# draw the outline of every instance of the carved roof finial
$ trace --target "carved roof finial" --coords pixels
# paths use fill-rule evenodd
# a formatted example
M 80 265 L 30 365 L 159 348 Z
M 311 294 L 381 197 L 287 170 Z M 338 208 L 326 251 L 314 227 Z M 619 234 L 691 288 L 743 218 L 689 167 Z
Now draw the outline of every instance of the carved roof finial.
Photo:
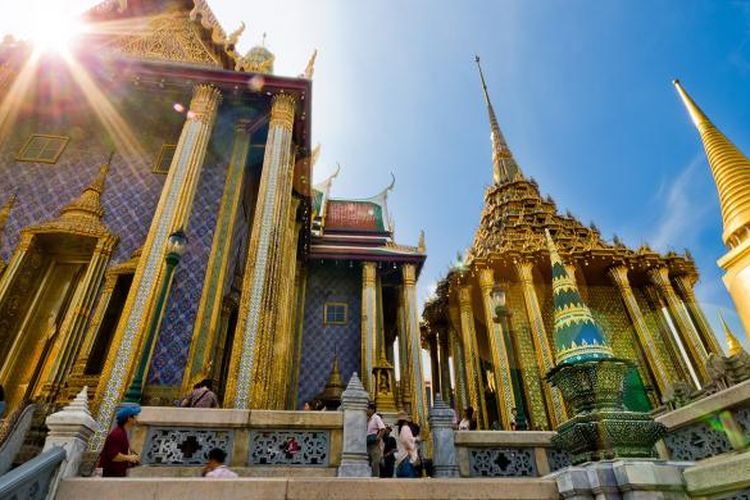
M 719 197 L 724 228 L 722 237 L 725 244 L 733 248 L 741 241 L 747 237 L 747 229 L 750 225 L 750 161 L 722 132 L 718 130 L 682 87 L 679 80 L 674 79 L 673 83 L 696 128 L 698 129 L 717 188 Z
M 0 208 L 0 234 L 4 231 L 8 218 L 17 198 L 16 193 L 12 193 L 8 198 L 4 204 Z
M 419 236 L 417 248 L 420 253 L 425 253 L 426 251 L 425 234 L 424 230 L 421 230 Z
M 312 54 L 308 62 L 304 72 L 302 76 L 307 79 L 312 79 L 314 74 L 314 67 L 318 52 L 316 48 Z
M 65 206 L 60 212 L 61 218 L 70 218 L 81 217 L 89 219 L 94 219 L 99 222 L 101 221 L 104 211 L 101 201 L 101 196 L 104 192 L 106 180 L 114 153 L 115 152 L 111 152 L 107 161 L 100 168 L 95 178 L 83 191 L 80 196 Z
M 518 180 L 522 180 L 523 176 L 510 150 L 500 129 L 496 115 L 489 96 L 487 87 L 480 62 L 479 56 L 475 54 L 475 60 L 479 73 L 490 124 L 492 148 L 493 176 L 493 180 L 495 184 L 501 184 Z

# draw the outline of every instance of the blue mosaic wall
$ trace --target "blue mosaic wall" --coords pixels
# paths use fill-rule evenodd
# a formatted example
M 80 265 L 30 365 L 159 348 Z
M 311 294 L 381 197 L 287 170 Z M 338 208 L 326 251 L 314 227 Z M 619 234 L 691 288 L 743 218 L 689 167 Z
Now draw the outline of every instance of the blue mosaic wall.
M 346 264 L 327 261 L 323 263 L 311 263 L 309 269 L 305 304 L 301 359 L 299 381 L 298 408 L 321 392 L 329 376 L 334 356 L 334 352 L 338 352 L 342 377 L 346 384 L 354 371 L 360 372 L 361 267 L 357 266 L 351 268 Z M 343 302 L 348 304 L 348 322 L 344 325 L 325 325 L 323 319 L 325 302 Z

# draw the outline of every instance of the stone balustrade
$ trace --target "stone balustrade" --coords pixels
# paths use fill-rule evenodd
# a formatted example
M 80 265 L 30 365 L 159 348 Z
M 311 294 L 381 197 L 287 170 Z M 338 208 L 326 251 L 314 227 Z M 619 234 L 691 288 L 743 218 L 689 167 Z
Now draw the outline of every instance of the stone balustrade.
M 722 391 L 698 400 L 672 411 L 658 416 L 656 420 L 667 427 L 669 433 L 657 446 L 660 457 L 677 461 L 697 461 L 737 450 L 746 450 L 750 443 L 750 379 Z
M 206 463 L 208 452 L 217 446 L 227 452 L 227 464 L 242 475 L 259 475 L 270 476 L 289 473 L 290 468 L 297 469 L 300 475 L 334 475 L 341 459 L 343 419 L 341 412 L 324 412 L 143 407 L 131 437 L 131 447 L 140 453 L 142 466 L 131 470 L 131 476 L 185 476 L 196 475 L 200 467 Z M 295 440 L 300 450 L 289 452 L 285 445 L 290 440 Z
M 461 431 L 455 433 L 456 456 L 461 477 L 540 477 L 570 465 L 570 457 L 567 452 L 553 447 L 551 441 L 555 433 L 546 431 Z

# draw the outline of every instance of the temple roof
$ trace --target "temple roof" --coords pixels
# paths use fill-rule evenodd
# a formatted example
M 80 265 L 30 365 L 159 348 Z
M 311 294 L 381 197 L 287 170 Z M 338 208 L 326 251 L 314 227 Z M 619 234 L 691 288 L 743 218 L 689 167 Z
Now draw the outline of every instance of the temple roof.
M 373 196 L 361 199 L 329 197 L 333 183 L 341 171 L 338 165 L 336 171 L 321 182 L 313 186 L 312 199 L 312 243 L 310 256 L 321 258 L 412 262 L 420 264 L 425 260 L 425 250 L 423 240 L 416 246 L 401 245 L 395 242 L 393 235 L 394 227 L 387 204 L 388 193 L 395 187 L 395 176 L 385 189 Z

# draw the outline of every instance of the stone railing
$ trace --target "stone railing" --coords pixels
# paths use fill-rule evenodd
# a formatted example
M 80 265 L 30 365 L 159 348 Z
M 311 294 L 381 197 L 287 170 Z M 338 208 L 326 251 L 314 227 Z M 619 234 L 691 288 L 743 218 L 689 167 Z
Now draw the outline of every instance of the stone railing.
M 154 407 L 143 407 L 131 439 L 131 447 L 140 453 L 142 466 L 132 470 L 132 475 L 195 475 L 199 466 L 206 464 L 209 451 L 218 447 L 227 453 L 227 464 L 242 475 L 275 475 L 272 469 L 289 467 L 325 469 L 333 476 L 341 458 L 343 420 L 341 412 L 274 411 L 264 410 L 200 409 Z M 296 444 L 291 452 L 286 444 L 293 440 Z M 179 472 L 180 467 L 189 469 Z M 154 470 L 161 467 L 161 473 Z
M 7 499 L 41 500 L 51 497 L 50 490 L 58 473 L 60 466 L 66 458 L 66 451 L 61 447 L 54 447 L 45 451 L 36 457 L 5 474 L 0 477 L 0 498 Z
M 540 477 L 570 465 L 570 456 L 567 452 L 554 448 L 551 442 L 554 432 L 538 431 L 463 431 L 455 433 L 456 456 L 461 477 Z
M 698 400 L 672 411 L 658 416 L 656 420 L 667 427 L 669 434 L 656 446 L 661 458 L 679 461 L 697 461 L 736 450 L 747 449 L 750 442 L 750 379 L 722 391 Z
M 36 405 L 32 404 L 27 404 L 16 411 L 0 424 L 0 476 L 10 470 L 14 459 L 21 448 L 25 438 L 31 426 L 34 413 L 36 409 Z

